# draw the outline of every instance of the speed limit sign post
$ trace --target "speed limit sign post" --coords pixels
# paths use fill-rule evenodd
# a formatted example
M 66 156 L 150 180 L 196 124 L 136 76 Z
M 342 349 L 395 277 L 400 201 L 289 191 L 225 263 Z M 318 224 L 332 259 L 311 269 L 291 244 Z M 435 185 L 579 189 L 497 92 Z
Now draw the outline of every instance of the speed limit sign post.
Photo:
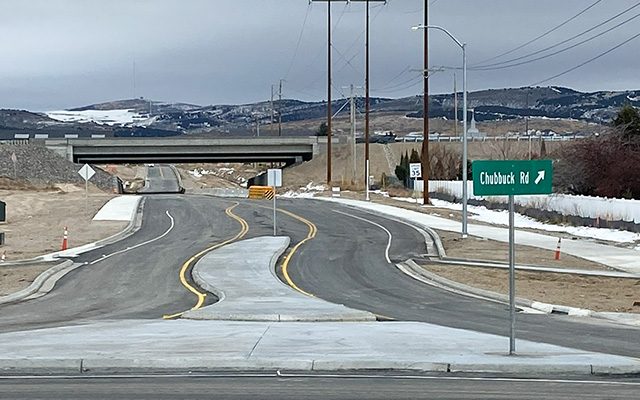
M 414 183 L 413 187 L 414 191 L 414 195 L 415 195 L 415 191 L 417 179 L 422 177 L 422 174 L 421 163 L 410 163 L 409 166 L 410 178 L 413 179 Z M 418 203 L 418 200 L 416 196 L 416 203 Z

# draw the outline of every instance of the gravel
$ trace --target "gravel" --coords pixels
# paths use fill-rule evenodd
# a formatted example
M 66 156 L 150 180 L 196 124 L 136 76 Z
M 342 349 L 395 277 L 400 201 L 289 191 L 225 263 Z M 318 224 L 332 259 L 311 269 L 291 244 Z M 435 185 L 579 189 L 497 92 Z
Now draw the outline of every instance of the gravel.
M 0 176 L 19 181 L 25 181 L 34 186 L 45 187 L 63 183 L 83 184 L 84 180 L 78 173 L 82 165 L 72 163 L 45 147 L 43 143 L 26 142 L 10 143 L 0 143 Z M 112 191 L 115 186 L 114 177 L 110 174 L 93 166 L 96 173 L 89 181 L 104 191 Z M 15 170 L 12 154 L 16 155 Z

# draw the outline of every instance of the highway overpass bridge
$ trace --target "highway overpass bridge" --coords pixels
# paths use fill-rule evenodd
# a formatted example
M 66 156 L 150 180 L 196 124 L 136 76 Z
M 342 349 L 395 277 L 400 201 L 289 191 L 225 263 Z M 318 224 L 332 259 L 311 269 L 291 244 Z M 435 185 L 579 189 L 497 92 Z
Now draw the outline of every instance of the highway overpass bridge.
M 317 152 L 318 144 L 316 137 L 277 137 L 255 138 L 217 138 L 211 139 L 183 137 L 179 138 L 105 138 L 95 139 L 49 139 L 44 141 L 47 147 L 75 163 L 91 163 L 96 164 L 115 163 L 178 163 L 201 162 L 283 162 L 289 164 L 311 160 Z

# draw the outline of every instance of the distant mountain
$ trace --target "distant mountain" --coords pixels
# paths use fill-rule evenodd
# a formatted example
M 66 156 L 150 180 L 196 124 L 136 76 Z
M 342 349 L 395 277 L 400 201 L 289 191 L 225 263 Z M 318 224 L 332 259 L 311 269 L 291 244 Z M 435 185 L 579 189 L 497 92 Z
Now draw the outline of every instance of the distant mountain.
M 291 99 L 285 99 L 271 103 L 267 101 L 237 105 L 216 105 L 202 106 L 193 104 L 161 102 L 141 98 L 114 101 L 90 105 L 69 110 L 49 113 L 54 119 L 49 118 L 45 115 L 13 110 L 0 110 L 0 134 L 11 132 L 37 129 L 56 133 L 67 132 L 84 134 L 97 133 L 109 136 L 143 136 L 191 134 L 220 135 L 249 133 L 257 122 L 262 125 L 278 120 L 280 112 L 283 122 L 298 121 L 325 118 L 327 110 L 327 101 L 307 102 Z M 609 123 L 623 104 L 640 105 L 640 91 L 604 91 L 585 93 L 562 87 L 522 87 L 476 91 L 468 94 L 469 109 L 475 109 L 477 121 L 506 120 L 520 118 L 524 116 L 581 120 L 601 124 Z M 371 97 L 371 110 L 375 113 L 397 114 L 411 118 L 422 118 L 422 95 L 396 99 Z M 444 117 L 454 119 L 454 94 L 438 94 L 430 96 L 430 114 L 432 118 Z M 349 114 L 349 99 L 338 99 L 332 102 L 334 113 L 341 109 L 344 116 Z M 364 108 L 364 99 L 358 97 L 356 104 L 361 113 Z M 458 115 L 462 116 L 462 93 L 458 93 L 460 111 Z
M 598 123 L 609 123 L 616 114 L 618 109 L 625 104 L 640 106 L 640 91 L 622 91 L 616 92 L 604 91 L 585 93 L 562 87 L 525 87 L 519 88 L 483 90 L 469 93 L 469 108 L 476 110 L 476 120 L 498 120 L 518 118 L 524 116 L 532 116 L 554 118 L 569 118 Z M 436 95 L 431 98 L 432 109 L 430 116 L 453 116 L 453 102 L 452 95 Z M 422 116 L 420 110 L 415 116 Z

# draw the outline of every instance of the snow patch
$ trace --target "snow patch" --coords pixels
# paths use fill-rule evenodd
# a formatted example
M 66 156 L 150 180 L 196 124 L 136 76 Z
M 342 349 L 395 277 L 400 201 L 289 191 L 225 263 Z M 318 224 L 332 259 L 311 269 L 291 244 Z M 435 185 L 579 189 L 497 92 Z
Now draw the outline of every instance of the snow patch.
M 47 116 L 52 119 L 63 122 L 91 123 L 92 122 L 101 125 L 106 125 L 113 126 L 117 125 L 124 126 L 130 125 L 141 126 L 145 126 L 149 124 L 151 119 L 144 116 L 131 109 L 125 109 L 121 110 L 96 110 L 74 111 L 54 111 L 46 112 Z
M 313 198 L 316 193 L 323 192 L 325 189 L 324 185 L 320 185 L 309 182 L 306 186 L 299 189 L 299 191 L 294 191 L 290 190 L 278 197 L 291 198 Z
M 516 213 L 514 221 L 517 228 L 528 228 L 542 230 L 552 232 L 565 232 L 577 236 L 621 243 L 631 243 L 640 241 L 640 234 L 626 231 L 622 231 L 603 228 L 566 226 L 548 224 L 537 221 L 529 217 Z M 478 206 L 468 205 L 469 218 L 475 220 L 498 225 L 508 226 L 509 213 L 505 210 L 490 210 L 483 206 Z M 462 209 L 462 204 L 452 203 L 435 199 L 431 199 L 432 203 L 435 207 L 461 211 Z M 415 199 L 402 199 L 405 201 L 415 202 Z M 636 246 L 636 250 L 640 250 L 640 246 Z

